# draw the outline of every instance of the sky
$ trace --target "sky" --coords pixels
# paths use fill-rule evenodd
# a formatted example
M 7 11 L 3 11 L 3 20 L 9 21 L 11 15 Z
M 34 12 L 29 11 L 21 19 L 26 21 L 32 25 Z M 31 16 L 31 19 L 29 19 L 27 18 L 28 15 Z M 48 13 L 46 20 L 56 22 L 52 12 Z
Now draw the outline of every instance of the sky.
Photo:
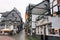
M 25 21 L 25 14 L 26 8 L 30 3 L 33 4 L 37 4 L 43 1 L 44 0 L 0 0 L 0 12 L 11 11 L 14 7 L 18 8 L 16 9 L 20 11 L 18 12 L 21 12 L 21 16 L 22 16 L 24 23 Z

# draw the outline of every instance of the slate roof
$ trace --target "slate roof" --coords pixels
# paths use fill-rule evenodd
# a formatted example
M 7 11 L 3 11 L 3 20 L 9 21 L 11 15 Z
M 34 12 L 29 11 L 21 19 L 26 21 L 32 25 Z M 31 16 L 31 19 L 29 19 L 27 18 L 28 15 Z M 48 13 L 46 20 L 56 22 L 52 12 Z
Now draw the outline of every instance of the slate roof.
M 4 12 L 5 13 L 1 13 L 2 15 L 2 17 L 7 17 L 10 13 L 14 11 L 20 16 L 21 16 L 21 14 L 15 7 L 13 10 Z
M 49 5 L 48 1 L 43 1 L 41 2 L 40 3 L 36 5 L 34 4 L 30 4 L 31 7 L 30 8 L 32 14 L 37 15 L 45 14 L 45 13 L 49 11 L 47 9 L 50 7 L 46 5 Z M 29 12 L 29 8 L 27 7 L 26 11 Z M 47 7 L 46 8 L 46 6 L 47 6 Z
M 5 18 L 2 19 L 6 21 L 10 19 L 6 17 L 9 17 L 8 16 L 11 12 L 15 12 L 19 17 L 16 21 L 13 17 L 11 20 L 11 21 L 15 21 L 19 22 L 21 19 L 22 21 L 21 14 L 15 7 L 13 10 L 1 13 L 3 18 L 4 16 Z M 15 16 L 16 16 L 16 15 L 15 14 Z
M 30 9 L 31 8 L 35 6 L 35 4 L 29 4 L 26 8 L 26 13 L 28 13 Z
M 8 16 L 6 15 L 10 12 L 8 11 L 5 12 L 0 14 L 2 14 L 2 17 Z
M 48 2 L 46 1 L 44 1 L 40 3 L 35 6 L 32 10 L 32 14 L 34 14 L 38 15 L 46 13 L 48 10 L 47 9 L 49 6 L 46 7 L 47 4 L 48 6 Z

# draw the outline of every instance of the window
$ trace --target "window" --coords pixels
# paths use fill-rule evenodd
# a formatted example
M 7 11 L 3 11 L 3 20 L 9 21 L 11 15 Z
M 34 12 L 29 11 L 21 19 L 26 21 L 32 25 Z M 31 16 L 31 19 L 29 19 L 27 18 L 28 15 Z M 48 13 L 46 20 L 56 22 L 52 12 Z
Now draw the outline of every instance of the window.
M 5 26 L 4 22 L 2 25 L 1 23 L 1 26 Z
M 60 28 L 59 30 L 59 36 L 60 34 Z
M 6 25 L 6 28 L 9 28 L 9 25 Z
M 52 27 L 52 23 L 50 23 L 47 25 L 49 29 L 50 28 Z
M 48 29 L 50 35 L 51 34 L 58 34 L 58 29 Z
M 51 34 L 55 34 L 54 29 L 48 29 L 50 35 Z
M 58 30 L 54 30 L 55 34 L 58 34 Z

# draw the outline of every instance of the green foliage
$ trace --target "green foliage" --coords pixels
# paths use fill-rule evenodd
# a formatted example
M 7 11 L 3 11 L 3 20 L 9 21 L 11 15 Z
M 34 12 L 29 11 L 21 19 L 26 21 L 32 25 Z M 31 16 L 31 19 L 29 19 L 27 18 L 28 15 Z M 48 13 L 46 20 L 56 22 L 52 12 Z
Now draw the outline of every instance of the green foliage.
M 29 35 L 28 40 L 40 40 L 40 37 L 38 36 L 30 36 Z
M 38 36 L 34 36 L 33 35 L 32 40 L 40 40 L 40 37 Z

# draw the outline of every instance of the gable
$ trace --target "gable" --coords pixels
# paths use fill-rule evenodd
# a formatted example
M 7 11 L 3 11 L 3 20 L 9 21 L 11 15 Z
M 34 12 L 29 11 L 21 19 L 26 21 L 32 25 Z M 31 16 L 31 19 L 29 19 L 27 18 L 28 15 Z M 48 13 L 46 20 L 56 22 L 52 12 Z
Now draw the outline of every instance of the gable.
M 46 13 L 48 10 L 46 10 L 50 7 L 46 5 L 49 5 L 47 1 L 45 1 L 41 3 L 36 6 L 34 6 L 36 7 L 32 9 L 32 14 L 38 14 L 36 15 L 40 14 L 38 15 Z M 47 7 L 46 8 L 46 6 L 47 6 Z
M 19 21 L 20 21 L 20 17 L 19 17 L 17 12 L 15 11 L 11 11 L 9 15 L 5 18 L 10 19 L 13 21 L 16 21 L 14 20 Z

